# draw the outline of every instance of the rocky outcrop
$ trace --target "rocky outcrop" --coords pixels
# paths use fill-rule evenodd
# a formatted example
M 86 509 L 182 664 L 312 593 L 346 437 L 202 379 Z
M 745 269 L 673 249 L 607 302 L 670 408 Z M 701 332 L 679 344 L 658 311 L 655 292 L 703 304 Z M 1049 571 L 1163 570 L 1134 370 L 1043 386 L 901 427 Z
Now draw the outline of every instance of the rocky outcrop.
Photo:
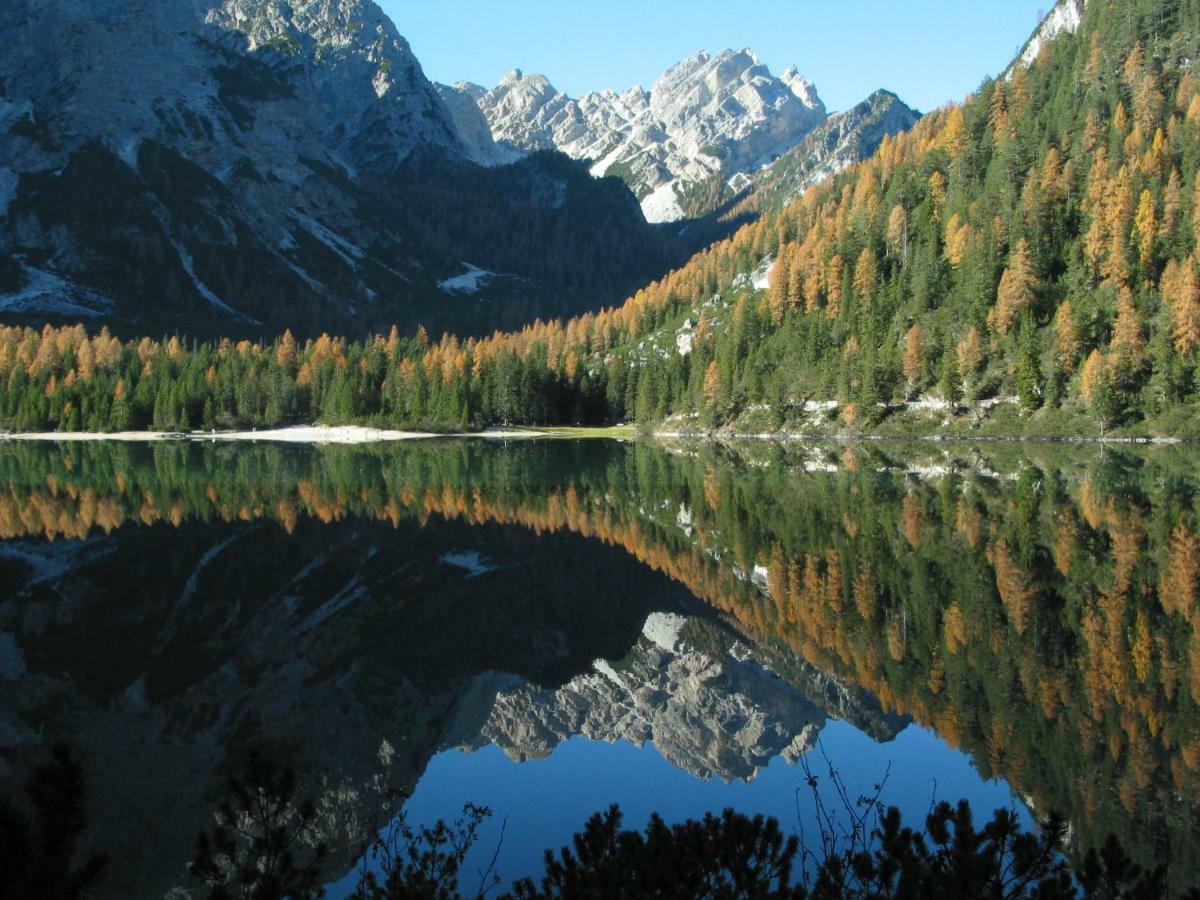
M 1073 33 L 1077 31 L 1082 22 L 1088 0 L 1058 0 L 1051 12 L 1045 16 L 1022 50 L 1014 65 L 1029 66 L 1036 60 L 1043 47 L 1063 33 Z
M 476 100 L 483 90 L 464 81 L 451 86 L 435 84 L 437 90 L 451 116 L 456 132 L 466 151 L 476 161 L 486 164 L 503 164 L 513 162 L 521 158 L 522 154 L 510 148 L 499 145 L 494 141 L 486 118 Z
M 467 150 L 455 130 L 453 119 L 437 91 L 425 77 L 407 42 L 398 34 L 392 22 L 372 0 L 224 0 L 205 14 L 205 23 L 228 33 L 245 35 L 245 52 L 274 51 L 283 58 L 279 63 L 291 82 L 304 84 L 298 111 L 321 138 L 321 144 L 344 161 L 351 170 L 389 171 L 417 147 L 432 145 L 463 153 Z

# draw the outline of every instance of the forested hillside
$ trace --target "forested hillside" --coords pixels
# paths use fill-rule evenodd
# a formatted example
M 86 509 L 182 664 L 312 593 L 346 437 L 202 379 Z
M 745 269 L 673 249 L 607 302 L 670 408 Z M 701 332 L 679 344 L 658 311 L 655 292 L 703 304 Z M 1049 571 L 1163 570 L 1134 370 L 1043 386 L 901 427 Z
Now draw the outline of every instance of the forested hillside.
M 1044 45 L 1034 64 L 923 120 L 909 133 L 885 140 L 874 158 L 811 190 L 780 214 L 763 220 L 633 299 L 619 314 L 622 339 L 642 364 L 641 415 L 652 419 L 671 412 L 696 413 L 711 423 L 734 420 L 756 402 L 771 404 L 778 425 L 805 399 L 837 400 L 847 424 L 883 416 L 879 405 L 929 393 L 949 403 L 1015 398 L 1026 413 L 1050 418 L 1059 407 L 1112 424 L 1162 414 L 1195 398 L 1195 349 L 1200 337 L 1196 247 L 1200 222 L 1200 92 L 1190 68 L 1200 35 L 1200 4 L 1092 0 L 1079 31 Z M 734 277 L 766 257 L 775 259 L 768 290 L 758 293 Z M 685 360 L 676 351 L 683 315 L 690 315 L 692 352 Z
M 780 212 L 769 213 L 613 309 L 478 340 L 383 337 L 350 346 L 329 337 L 315 342 L 200 346 L 146 341 L 97 353 L 96 340 L 79 331 L 0 333 L 0 373 L 10 388 L 0 403 L 0 424 L 9 427 L 263 423 L 310 417 L 461 426 L 500 422 L 665 420 L 696 429 L 726 424 L 741 430 L 873 429 L 905 417 L 904 407 L 933 410 L 936 426 L 970 427 L 989 415 L 1025 433 L 1195 432 L 1200 305 L 1197 270 L 1200 239 L 1200 82 L 1190 69 L 1200 45 L 1200 0 L 1090 0 L 1080 28 L 1044 44 L 1033 63 L 920 121 L 912 131 L 883 141 L 874 157 L 813 188 Z

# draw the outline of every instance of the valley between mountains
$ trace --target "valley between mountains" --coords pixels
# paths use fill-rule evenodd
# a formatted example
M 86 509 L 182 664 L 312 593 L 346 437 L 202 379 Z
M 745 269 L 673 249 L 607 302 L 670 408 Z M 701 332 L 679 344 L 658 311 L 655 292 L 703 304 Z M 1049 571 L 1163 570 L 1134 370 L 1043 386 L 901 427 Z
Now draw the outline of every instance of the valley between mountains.
M 515 425 L 628 423 L 686 433 L 968 435 L 1074 438 L 1195 436 L 1200 312 L 1198 265 L 1200 102 L 1191 64 L 1199 41 L 1194 5 L 1061 0 L 1004 72 L 959 102 L 922 116 L 882 88 L 849 110 L 832 113 L 795 67 L 775 76 L 751 49 L 696 53 L 645 86 L 568 96 L 547 77 L 515 69 L 494 86 L 433 84 L 394 25 L 371 0 L 76 2 L 51 9 L 29 0 L 0 11 L 0 26 L 22 49 L 0 61 L 0 183 L 5 212 L 0 231 L 0 342 L 0 425 L 12 431 L 211 430 L 313 423 L 440 431 Z M 65 46 L 63 66 L 37 67 L 34 59 Z

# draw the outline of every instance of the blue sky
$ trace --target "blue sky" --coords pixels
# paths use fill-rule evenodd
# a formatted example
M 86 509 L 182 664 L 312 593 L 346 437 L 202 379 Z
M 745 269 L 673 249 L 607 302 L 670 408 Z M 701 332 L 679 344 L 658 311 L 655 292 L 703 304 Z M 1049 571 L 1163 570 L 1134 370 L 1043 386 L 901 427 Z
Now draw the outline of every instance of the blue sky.
M 776 75 L 793 63 L 815 83 L 831 111 L 848 108 L 881 86 L 892 90 L 924 112 L 969 93 L 984 76 L 1000 72 L 1036 26 L 1038 11 L 1051 9 L 1054 0 L 541 0 L 378 0 L 410 43 L 429 77 L 442 82 L 469 80 L 491 87 L 511 68 L 544 74 L 560 89 L 576 97 L 592 89 L 623 89 L 639 83 L 648 87 L 661 71 L 697 50 L 752 47 Z

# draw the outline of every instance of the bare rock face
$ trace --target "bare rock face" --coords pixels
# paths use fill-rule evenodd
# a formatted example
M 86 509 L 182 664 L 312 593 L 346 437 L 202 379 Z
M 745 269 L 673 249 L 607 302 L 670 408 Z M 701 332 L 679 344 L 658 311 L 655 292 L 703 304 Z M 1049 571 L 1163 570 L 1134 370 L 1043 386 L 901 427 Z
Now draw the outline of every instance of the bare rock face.
M 294 74 L 304 83 L 303 102 L 326 146 L 341 153 L 354 169 L 387 170 L 418 146 L 430 144 L 463 150 L 451 116 L 432 84 L 425 77 L 411 49 L 379 7 L 371 0 L 225 0 L 206 12 L 205 23 L 228 32 L 243 34 L 250 54 L 264 47 L 275 49 L 294 63 Z
M 1077 31 L 1082 21 L 1088 0 L 1058 0 L 1051 12 L 1047 14 L 1024 47 L 1014 65 L 1029 66 L 1036 60 L 1043 47 L 1063 33 L 1073 33 Z
M 520 159 L 522 154 L 509 148 L 497 144 L 492 137 L 490 127 L 477 102 L 478 97 L 484 93 L 484 88 L 465 82 L 459 82 L 452 86 L 434 84 L 452 119 L 454 127 L 468 155 L 476 161 L 486 165 L 510 163 Z
M 279 167 L 291 164 L 299 154 L 313 153 L 351 169 L 391 167 L 418 146 L 431 143 L 457 153 L 464 151 L 450 115 L 403 38 L 372 0 L 139 0 L 69 0 L 52 4 L 20 0 L 3 12 L 3 25 L 22 38 L 0 63 L 7 98 L 27 106 L 44 129 L 42 150 L 68 152 L 86 141 L 99 139 L 116 151 L 132 157 L 140 140 L 158 140 L 198 161 L 229 162 L 251 150 L 283 152 Z M 37 162 L 34 154 L 25 153 L 27 163 Z M 14 153 L 6 141 L 1 153 Z
M 464 88 L 475 96 L 498 143 L 521 151 L 555 148 L 576 159 L 592 159 L 594 176 L 619 175 L 632 187 L 650 221 L 672 221 L 685 216 L 683 201 L 690 185 L 719 177 L 727 178 L 759 168 L 784 152 L 828 117 L 814 86 L 791 68 L 780 78 L 774 77 L 751 50 L 726 50 L 713 55 L 703 51 L 665 71 L 649 91 L 636 87 L 623 92 L 592 92 L 576 100 L 557 90 L 545 77 L 513 70 L 496 87 L 481 94 Z

